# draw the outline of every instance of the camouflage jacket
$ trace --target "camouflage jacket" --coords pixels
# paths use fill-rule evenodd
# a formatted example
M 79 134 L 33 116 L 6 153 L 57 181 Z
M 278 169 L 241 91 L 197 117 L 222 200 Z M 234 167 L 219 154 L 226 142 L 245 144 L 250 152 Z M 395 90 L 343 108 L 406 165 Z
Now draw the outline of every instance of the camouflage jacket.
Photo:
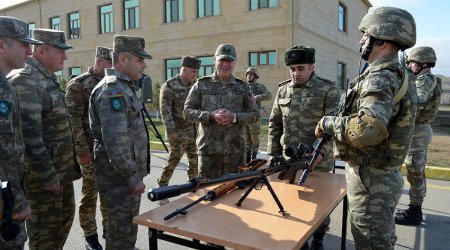
M 27 202 L 22 185 L 24 176 L 24 169 L 23 164 L 25 147 L 23 141 L 21 126 L 20 121 L 21 107 L 19 102 L 19 98 L 14 88 L 7 81 L 0 71 L 0 173 L 1 181 L 9 181 L 14 195 L 14 212 L 20 212 L 27 207 Z
M 442 93 L 442 85 L 440 81 L 437 77 L 432 74 L 429 68 L 427 68 L 418 76 L 415 82 L 417 90 L 418 99 L 419 105 L 417 111 L 416 120 L 416 124 L 431 124 L 435 119 L 437 115 L 441 97 Z
M 22 124 L 23 135 L 25 146 L 25 189 L 35 191 L 45 186 L 58 182 L 62 185 L 69 183 L 81 177 L 80 168 L 75 159 L 74 142 L 64 94 L 56 81 L 56 76 L 48 71 L 42 64 L 32 57 L 28 62 L 25 67 L 13 75 L 10 80 L 18 93 L 23 109 L 21 118 Z
M 255 103 L 252 99 L 248 86 L 245 82 L 232 76 L 227 82 L 221 82 L 215 74 L 198 79 L 190 91 L 185 103 L 184 110 L 184 116 L 186 120 L 198 123 L 197 150 L 199 154 L 214 155 L 226 155 L 242 153 L 245 149 L 245 143 L 243 135 L 244 125 L 256 122 L 259 118 L 259 113 Z M 237 124 L 219 125 L 210 121 L 209 118 L 211 112 L 220 109 L 226 109 L 237 114 Z
M 357 78 L 351 83 L 354 93 L 356 93 L 355 98 L 346 101 L 351 110 L 346 111 L 344 106 L 345 100 L 341 103 L 339 116 L 334 117 L 333 126 L 336 147 L 335 148 L 335 157 L 354 164 L 365 164 L 373 167 L 386 169 L 388 168 L 399 169 L 403 163 L 411 141 L 418 102 L 416 87 L 414 83 L 414 77 L 408 70 L 409 80 L 406 92 L 402 98 L 398 103 L 394 104 L 394 99 L 402 85 L 403 79 L 405 72 L 399 62 L 397 53 L 393 53 L 374 62 Z M 351 116 L 354 116 L 363 112 L 379 120 L 387 129 L 389 135 L 387 139 L 383 140 L 380 144 L 369 146 L 359 149 L 351 146 L 344 135 Z
M 179 75 L 178 75 L 166 81 L 162 86 L 160 92 L 160 108 L 161 114 L 166 131 L 167 135 L 171 133 L 176 133 L 178 138 L 182 138 L 195 139 L 196 135 L 195 126 L 194 122 L 185 120 L 183 116 L 183 110 L 185 101 L 192 86 L 181 79 Z
M 142 111 L 143 104 L 136 95 L 136 89 L 135 82 L 128 76 L 114 69 L 105 69 L 105 76 L 91 93 L 89 110 L 90 124 L 94 139 L 94 154 L 97 184 L 100 190 L 116 187 L 131 188 L 141 181 L 148 174 L 150 166 L 149 138 Z
M 92 133 L 89 126 L 89 114 L 88 110 L 89 104 L 89 98 L 92 91 L 101 79 L 102 78 L 95 74 L 93 68 L 89 68 L 88 71 L 70 80 L 66 90 L 66 94 L 67 106 L 72 125 L 75 142 L 75 151 L 78 156 L 92 151 L 94 142 L 93 140 Z
M 256 82 L 251 82 L 253 83 L 248 83 L 249 88 L 252 95 L 257 105 L 258 109 L 262 109 L 262 101 L 268 101 L 272 99 L 272 95 L 264 85 L 260 83 Z
M 315 127 L 320 119 L 326 115 L 334 115 L 337 110 L 340 96 L 337 88 L 333 82 L 318 77 L 314 72 L 305 84 L 299 84 L 295 85 L 289 80 L 281 82 L 275 99 L 269 120 L 268 135 L 268 153 L 271 155 L 282 155 L 283 150 L 291 146 L 296 146 L 300 143 L 305 144 L 313 144 L 316 140 L 315 131 Z M 322 162 L 321 166 L 328 168 L 332 167 L 332 145 L 329 143 L 324 146 L 322 153 L 326 156 L 325 159 L 326 164 Z

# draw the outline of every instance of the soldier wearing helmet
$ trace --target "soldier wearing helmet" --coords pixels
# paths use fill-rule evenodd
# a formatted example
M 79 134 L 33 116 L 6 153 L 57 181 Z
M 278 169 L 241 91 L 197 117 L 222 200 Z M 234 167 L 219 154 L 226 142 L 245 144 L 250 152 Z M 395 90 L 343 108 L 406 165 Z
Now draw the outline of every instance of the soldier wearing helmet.
M 267 101 L 271 100 L 272 96 L 270 92 L 265 86 L 257 81 L 260 76 L 258 70 L 254 67 L 249 67 L 246 71 L 246 79 L 253 99 L 256 103 L 259 111 L 263 110 L 264 108 L 261 103 L 263 101 Z M 257 122 L 252 124 L 247 125 L 244 127 L 246 150 L 246 161 L 249 162 L 257 157 L 260 142 L 259 137 L 261 130 L 260 117 Z
M 395 220 L 397 224 L 406 225 L 419 225 L 423 220 L 421 207 L 426 194 L 426 181 L 424 172 L 427 158 L 427 150 L 432 138 L 433 133 L 431 124 L 435 120 L 440 102 L 442 91 L 442 87 L 440 79 L 431 73 L 431 68 L 435 66 L 436 60 L 436 54 L 432 47 L 417 47 L 411 50 L 407 61 L 409 67 L 417 77 L 415 83 L 417 88 L 418 102 L 415 125 L 410 148 L 405 159 L 407 174 L 407 179 L 411 187 L 409 191 L 410 202 L 408 210 L 396 210 L 395 215 Z
M 335 138 L 334 157 L 346 161 L 347 193 L 348 197 L 352 233 L 354 237 L 356 249 L 393 249 L 396 241 L 394 217 L 392 213 L 397 205 L 402 192 L 404 183 L 400 171 L 401 166 L 408 151 L 412 136 L 418 99 L 417 98 L 416 87 L 412 80 L 414 76 L 399 63 L 398 52 L 414 46 L 416 39 L 416 27 L 414 19 L 411 14 L 402 9 L 390 7 L 380 7 L 365 15 L 359 27 L 363 35 L 360 41 L 361 58 L 367 61 L 368 66 L 350 85 L 351 89 L 342 102 L 337 116 L 325 116 L 318 123 L 316 127 L 316 136 L 331 135 Z

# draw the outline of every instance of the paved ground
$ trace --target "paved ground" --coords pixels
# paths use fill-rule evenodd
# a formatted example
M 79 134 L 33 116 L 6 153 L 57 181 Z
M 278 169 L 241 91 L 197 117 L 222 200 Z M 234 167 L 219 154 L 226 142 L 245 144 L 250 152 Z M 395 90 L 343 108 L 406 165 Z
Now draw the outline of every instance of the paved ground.
M 414 227 L 401 226 L 397 226 L 397 232 L 398 238 L 396 249 L 428 249 L 439 250 L 449 249 L 450 243 L 449 231 L 450 229 L 450 199 L 450 182 L 437 180 L 428 180 L 428 186 L 427 197 L 425 201 L 423 212 L 425 221 L 422 225 Z M 342 205 L 339 205 L 331 215 L 332 221 L 330 230 L 325 237 L 325 249 L 340 249 L 341 227 Z M 152 167 L 150 176 L 147 176 L 144 181 L 147 186 L 147 190 L 156 186 L 156 179 L 160 174 L 162 165 L 164 164 L 167 154 L 160 152 L 152 152 Z M 78 220 L 78 208 L 77 212 L 65 249 L 72 250 L 80 250 L 84 249 L 84 238 Z M 171 184 L 180 184 L 186 182 L 186 160 L 184 159 L 175 172 Z M 140 226 L 136 248 L 139 249 L 148 249 L 148 229 Z M 147 194 L 142 196 L 141 213 L 148 211 L 158 206 L 157 202 L 153 203 L 147 199 Z M 408 191 L 409 187 L 406 183 L 400 202 L 399 207 L 406 208 L 409 202 L 408 197 Z M 167 242 L 159 241 L 159 249 L 189 249 Z M 347 236 L 347 249 L 355 249 L 349 225 Z M 76 202 L 80 200 L 81 181 L 75 181 Z M 343 170 L 337 170 L 337 174 L 343 174 Z M 97 214 L 97 221 L 100 221 L 99 211 Z M 104 245 L 103 238 L 100 242 Z M 101 230 L 97 231 L 101 234 Z

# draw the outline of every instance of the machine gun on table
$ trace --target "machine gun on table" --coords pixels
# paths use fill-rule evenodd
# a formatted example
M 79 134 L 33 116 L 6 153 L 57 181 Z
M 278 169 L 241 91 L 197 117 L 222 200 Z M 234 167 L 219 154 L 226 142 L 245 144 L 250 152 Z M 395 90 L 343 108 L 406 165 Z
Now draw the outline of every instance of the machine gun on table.
M 281 214 L 285 214 L 285 211 L 282 205 L 271 186 L 267 178 L 267 176 L 277 173 L 295 173 L 306 168 L 311 169 L 312 160 L 317 158 L 321 148 L 327 140 L 324 136 L 319 141 L 318 145 L 323 145 L 319 147 L 316 147 L 314 152 L 311 156 L 306 149 L 312 146 L 300 146 L 296 147 L 303 150 L 297 150 L 295 156 L 287 160 L 281 157 L 274 157 L 271 161 L 269 167 L 265 168 L 233 174 L 230 174 L 216 179 L 194 178 L 185 184 L 175 185 L 151 189 L 148 194 L 148 198 L 152 201 L 156 201 L 173 197 L 189 192 L 196 192 L 196 190 L 219 184 L 251 179 L 256 178 L 246 192 L 236 204 L 237 206 L 241 206 L 242 203 L 249 194 L 258 184 L 262 183 L 266 185 L 279 208 Z M 303 177 L 303 184 L 305 181 L 309 174 Z

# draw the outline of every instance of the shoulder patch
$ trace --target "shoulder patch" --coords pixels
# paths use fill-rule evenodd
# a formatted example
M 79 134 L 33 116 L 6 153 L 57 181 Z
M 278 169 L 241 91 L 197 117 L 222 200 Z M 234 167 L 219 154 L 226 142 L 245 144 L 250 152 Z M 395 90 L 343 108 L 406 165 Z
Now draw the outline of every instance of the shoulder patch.
M 291 79 L 290 79 L 283 81 L 277 84 L 280 86 L 281 86 L 285 85 L 291 81 Z
M 124 92 L 123 92 L 119 90 L 112 90 L 107 93 L 108 98 L 119 98 L 124 96 Z
M 8 102 L 4 100 L 0 100 L 0 115 L 2 115 L 6 117 L 6 115 L 7 117 L 10 111 L 10 106 L 9 102 Z

